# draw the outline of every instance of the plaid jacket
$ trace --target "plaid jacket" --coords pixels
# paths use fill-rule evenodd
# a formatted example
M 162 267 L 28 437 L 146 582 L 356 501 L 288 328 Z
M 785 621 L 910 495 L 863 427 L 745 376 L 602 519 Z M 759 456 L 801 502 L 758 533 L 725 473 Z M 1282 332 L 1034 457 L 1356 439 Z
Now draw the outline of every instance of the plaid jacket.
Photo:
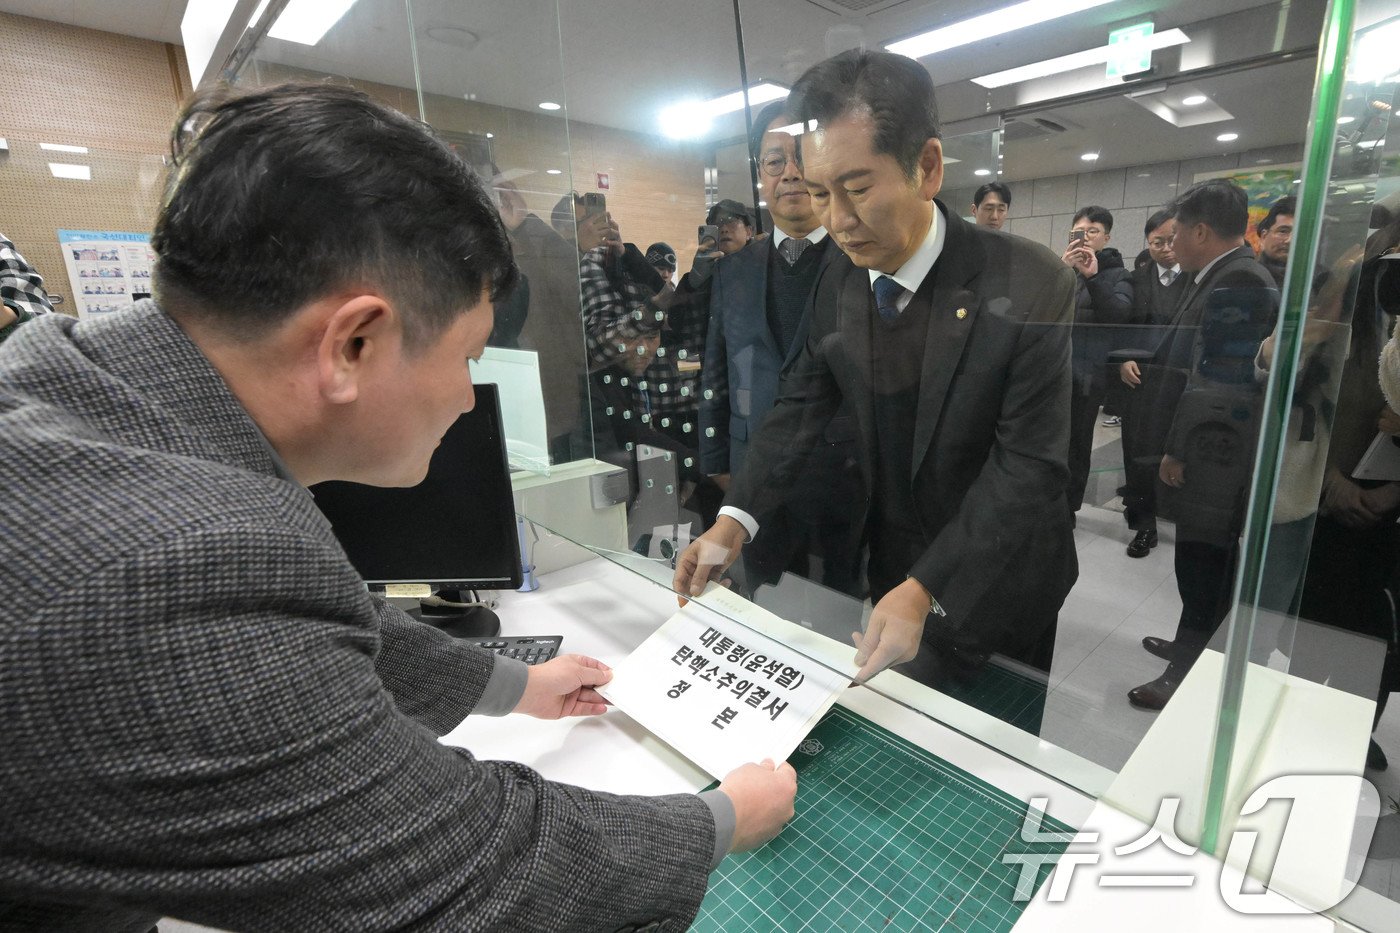
M 7 555 L 0 563 L 0 800 L 0 930 L 147 931 L 163 915 L 235 930 L 605 930 L 660 922 L 662 930 L 683 928 L 698 910 L 714 848 L 714 818 L 699 796 L 619 797 L 552 783 L 518 763 L 480 760 L 436 741 L 474 709 L 495 666 L 492 659 L 370 597 L 305 489 L 278 476 L 267 444 L 218 374 L 174 322 L 146 300 L 128 310 L 86 322 L 52 314 L 26 325 L 0 349 L 0 455 L 10 482 L 0 503 Z
M 0 299 L 17 311 L 22 311 L 32 315 L 52 313 L 53 309 L 43 285 L 43 279 L 15 249 L 13 243 L 0 233 Z
M 658 332 L 664 325 L 665 315 L 652 301 L 652 289 L 624 273 L 615 280 L 608 275 L 605 265 L 608 255 L 604 247 L 598 247 L 583 254 L 580 261 L 579 278 L 584 328 L 590 366 L 593 371 L 616 363 L 625 350 L 626 343 L 639 337 Z
M 651 289 L 624 273 L 614 282 L 605 268 L 606 250 L 600 246 L 584 254 L 581 259 L 579 276 L 585 335 L 590 369 L 596 371 L 618 363 L 627 343 L 641 336 L 658 333 L 666 326 L 667 315 L 653 302 Z M 679 377 L 675 353 L 661 351 L 643 375 L 652 393 L 652 412 L 657 422 L 680 425 L 688 421 L 698 433 L 697 380 Z M 663 336 L 662 351 L 668 350 Z

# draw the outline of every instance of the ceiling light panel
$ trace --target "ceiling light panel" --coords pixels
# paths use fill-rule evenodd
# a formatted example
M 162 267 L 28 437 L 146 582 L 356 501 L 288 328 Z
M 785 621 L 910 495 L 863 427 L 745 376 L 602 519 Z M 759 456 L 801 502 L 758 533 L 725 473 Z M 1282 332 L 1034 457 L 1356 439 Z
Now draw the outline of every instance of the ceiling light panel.
M 357 0 L 290 0 L 267 34 L 271 37 L 310 46 L 318 44 L 325 35 L 354 4 Z
M 1148 50 L 1153 51 L 1186 44 L 1191 40 L 1181 29 L 1174 29 L 1159 33 L 1155 33 L 1140 40 L 1102 46 L 970 79 L 976 84 L 991 89 L 1106 63 L 1112 58 L 1128 54 L 1135 50 Z
M 953 48 L 962 46 L 1107 4 L 1114 0 L 1026 0 L 1019 3 L 886 45 L 885 50 L 915 58 L 920 58 Z
M 48 163 L 48 167 L 52 175 L 57 178 L 79 180 L 91 180 L 91 168 L 86 165 L 59 163 Z

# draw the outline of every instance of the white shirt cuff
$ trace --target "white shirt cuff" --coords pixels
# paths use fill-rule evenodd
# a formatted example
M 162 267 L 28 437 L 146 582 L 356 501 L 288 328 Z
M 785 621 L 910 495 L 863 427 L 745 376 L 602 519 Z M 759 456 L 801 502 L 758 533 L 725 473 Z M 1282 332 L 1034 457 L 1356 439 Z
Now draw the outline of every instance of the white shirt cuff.
M 755 537 L 759 529 L 759 525 L 751 515 L 737 508 L 730 506 L 722 506 L 717 515 L 730 517 L 741 524 L 748 534 L 750 542 Z

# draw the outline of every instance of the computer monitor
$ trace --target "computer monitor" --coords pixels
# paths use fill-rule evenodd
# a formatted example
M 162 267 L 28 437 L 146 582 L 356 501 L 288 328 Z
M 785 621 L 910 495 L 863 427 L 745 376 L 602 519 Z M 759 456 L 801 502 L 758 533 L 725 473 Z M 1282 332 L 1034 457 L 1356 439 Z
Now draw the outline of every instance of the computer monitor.
M 473 606 L 472 590 L 518 588 L 522 579 L 522 565 L 497 385 L 483 383 L 475 386 L 476 405 L 450 427 L 433 455 L 425 481 L 412 488 L 385 488 L 338 481 L 321 483 L 310 489 L 354 567 L 372 589 L 399 583 L 418 583 L 432 586 L 436 594 L 409 613 L 462 638 L 497 635 L 500 622 L 488 608 Z

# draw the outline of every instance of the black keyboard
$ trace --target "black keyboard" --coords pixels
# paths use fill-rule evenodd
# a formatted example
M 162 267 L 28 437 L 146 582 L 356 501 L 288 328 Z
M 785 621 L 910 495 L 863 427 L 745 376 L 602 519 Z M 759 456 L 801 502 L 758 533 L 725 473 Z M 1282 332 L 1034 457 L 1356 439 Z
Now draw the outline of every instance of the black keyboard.
M 486 638 L 467 638 L 461 640 L 504 656 L 520 660 L 529 665 L 539 664 L 549 660 L 555 656 L 562 641 L 562 636 L 498 636 Z

